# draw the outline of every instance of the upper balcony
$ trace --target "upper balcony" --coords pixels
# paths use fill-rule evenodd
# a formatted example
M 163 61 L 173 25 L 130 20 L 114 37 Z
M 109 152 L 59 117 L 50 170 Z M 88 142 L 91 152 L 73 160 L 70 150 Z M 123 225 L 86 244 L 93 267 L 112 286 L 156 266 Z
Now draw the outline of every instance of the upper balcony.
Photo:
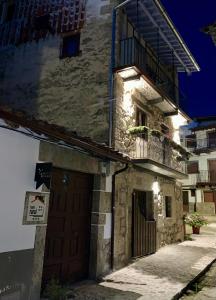
M 144 92 L 144 96 L 165 113 L 174 113 L 179 107 L 179 103 L 183 96 L 178 87 L 177 72 L 185 72 L 189 74 L 196 71 L 199 71 L 199 67 L 162 5 L 159 0 L 128 0 L 121 6 L 122 14 L 118 14 L 119 20 L 118 35 L 120 39 L 118 51 L 119 51 L 119 60 L 115 67 L 115 71 L 119 72 L 124 80 L 129 80 L 141 76 L 142 78 L 142 85 L 143 91 L 148 90 L 152 97 L 147 98 Z
M 133 68 L 135 74 L 140 74 L 144 75 L 148 82 L 150 86 L 149 88 L 154 88 L 158 92 L 158 96 L 168 99 L 178 107 L 179 102 L 185 98 L 183 94 L 179 89 L 175 82 L 175 74 L 174 70 L 166 70 L 165 66 L 163 67 L 161 63 L 159 63 L 158 59 L 153 53 L 147 45 L 143 46 L 135 37 L 131 37 L 120 41 L 120 59 L 119 63 L 117 67 L 118 71 L 126 69 Z M 162 99 L 161 97 L 161 101 L 156 103 L 161 103 Z
M 135 146 L 130 154 L 134 163 L 139 166 L 164 175 L 174 178 L 183 179 L 187 177 L 186 172 L 186 166 L 185 162 L 187 159 L 187 154 L 186 150 L 179 145 L 174 142 L 166 137 L 161 135 L 159 136 L 149 135 L 137 133 L 138 134 L 134 134 L 135 142 Z

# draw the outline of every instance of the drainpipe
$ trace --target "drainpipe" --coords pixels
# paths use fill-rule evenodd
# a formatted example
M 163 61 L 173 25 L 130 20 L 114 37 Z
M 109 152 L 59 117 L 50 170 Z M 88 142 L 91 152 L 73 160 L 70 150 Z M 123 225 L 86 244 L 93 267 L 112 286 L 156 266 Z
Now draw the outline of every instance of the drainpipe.
M 118 170 L 113 174 L 112 179 L 112 186 L 111 203 L 111 211 L 112 215 L 111 230 L 111 268 L 113 271 L 114 265 L 114 235 L 115 211 L 115 194 L 116 180 L 116 176 L 121 173 L 122 173 L 128 169 L 129 165 L 127 164 L 126 163 L 125 167 L 119 170 Z
M 111 58 L 109 72 L 109 147 L 113 146 L 112 145 L 113 125 L 113 107 L 114 87 L 114 79 L 113 70 L 115 67 L 115 51 L 116 31 L 116 14 L 117 10 L 133 0 L 127 0 L 125 1 L 113 8 L 112 15 L 112 33 L 111 52 Z

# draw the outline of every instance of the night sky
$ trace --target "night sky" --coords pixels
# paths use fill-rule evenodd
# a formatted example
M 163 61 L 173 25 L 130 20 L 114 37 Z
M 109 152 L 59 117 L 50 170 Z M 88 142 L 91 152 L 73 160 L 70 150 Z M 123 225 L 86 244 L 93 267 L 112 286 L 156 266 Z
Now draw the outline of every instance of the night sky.
M 185 91 L 187 98 L 182 105 L 184 110 L 190 117 L 203 116 L 209 116 L 216 115 L 216 49 L 210 36 L 205 34 L 201 30 L 202 28 L 216 21 L 216 0 L 161 0 L 161 1 L 182 37 L 195 58 L 201 69 L 200 72 L 193 73 L 189 76 L 181 76 L 181 86 L 183 91 Z

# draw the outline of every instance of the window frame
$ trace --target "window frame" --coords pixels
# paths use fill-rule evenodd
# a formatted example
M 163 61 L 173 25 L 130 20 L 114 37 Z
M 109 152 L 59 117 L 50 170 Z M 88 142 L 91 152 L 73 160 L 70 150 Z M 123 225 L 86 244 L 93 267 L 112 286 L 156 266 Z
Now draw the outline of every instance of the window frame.
M 195 161 L 188 161 L 187 164 L 187 174 L 199 174 L 199 161 L 195 160 L 197 161 L 193 160 Z M 190 163 L 191 165 L 192 163 L 195 164 L 196 162 L 197 165 L 197 169 L 196 167 L 195 171 L 190 171 L 189 173 L 189 168 L 188 168 Z
M 62 40 L 60 48 L 60 54 L 59 58 L 62 59 L 76 57 L 80 55 L 81 54 L 80 45 L 80 41 L 81 35 L 80 31 L 77 31 L 72 33 L 66 34 L 62 34 Z M 78 35 L 78 50 L 75 55 L 65 55 L 64 52 L 64 40 L 65 42 L 67 38 L 68 39 L 75 37 L 73 38 L 77 37 Z
M 171 196 L 166 196 L 164 197 L 165 207 L 165 211 L 164 209 L 165 213 L 165 217 L 168 218 L 172 218 L 173 214 L 172 209 L 173 211 L 173 207 L 172 198 Z

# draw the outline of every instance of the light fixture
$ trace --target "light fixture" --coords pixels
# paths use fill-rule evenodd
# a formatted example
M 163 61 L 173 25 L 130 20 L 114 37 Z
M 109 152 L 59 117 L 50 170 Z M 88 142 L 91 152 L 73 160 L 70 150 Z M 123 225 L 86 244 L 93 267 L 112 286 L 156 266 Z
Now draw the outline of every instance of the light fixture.
M 159 182 L 157 177 L 156 176 L 152 185 L 152 189 L 154 196 L 158 196 L 160 193 L 160 187 Z

